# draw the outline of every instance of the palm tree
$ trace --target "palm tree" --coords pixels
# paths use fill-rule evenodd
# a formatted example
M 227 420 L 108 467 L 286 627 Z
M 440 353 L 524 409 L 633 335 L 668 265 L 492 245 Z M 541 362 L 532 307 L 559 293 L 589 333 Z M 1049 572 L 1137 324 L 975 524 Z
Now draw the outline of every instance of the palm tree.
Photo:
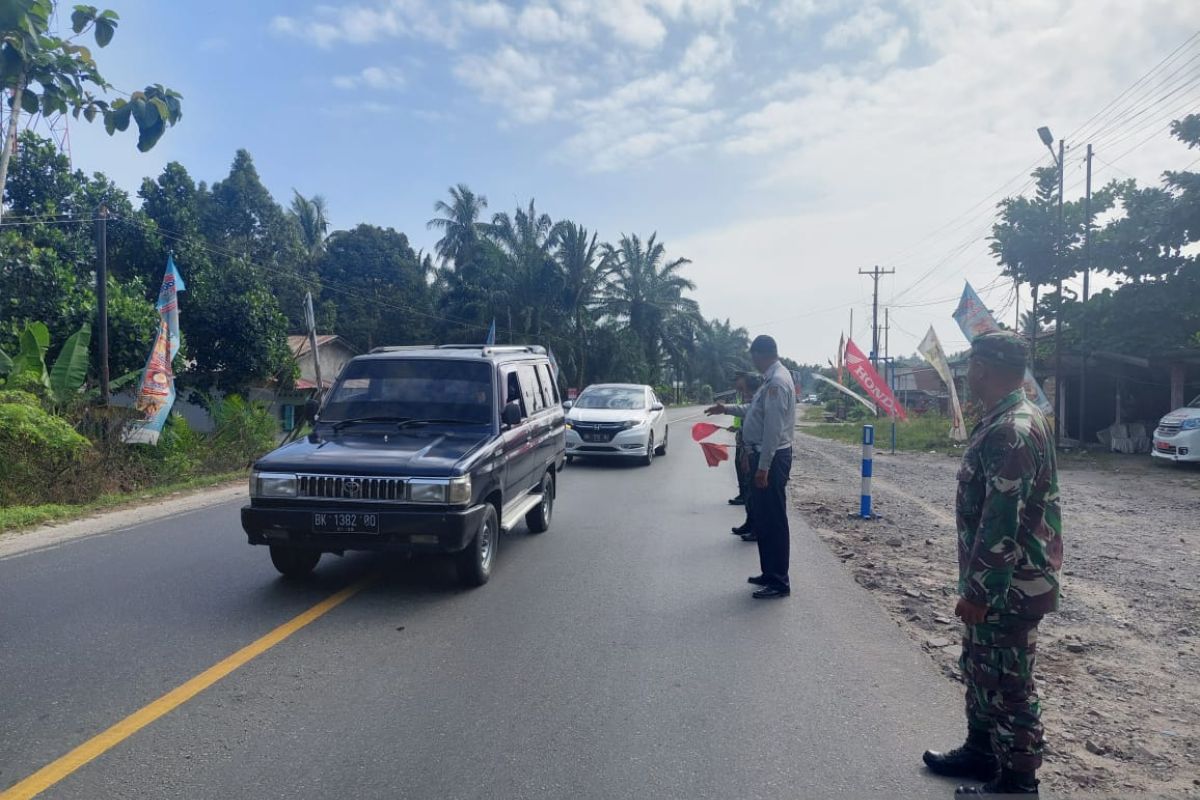
M 684 350 L 678 335 L 685 331 L 680 318 L 698 319 L 699 311 L 697 302 L 683 296 L 684 292 L 695 288 L 694 284 L 678 272 L 691 261 L 685 257 L 666 262 L 664 245 L 657 241 L 657 234 L 653 234 L 644 244 L 637 235 L 622 235 L 618 247 L 606 246 L 606 258 L 611 260 L 615 278 L 608 287 L 603 307 L 608 314 L 627 320 L 630 328 L 640 340 L 652 378 L 656 383 L 661 372 L 664 342 L 674 350 Z
M 518 208 L 511 217 L 505 211 L 495 214 L 491 225 L 487 226 L 487 235 L 505 256 L 505 283 L 509 291 L 510 301 L 509 313 L 511 330 L 511 316 L 514 308 L 518 314 L 519 334 L 541 339 L 547 309 L 544 298 L 556 295 L 561 289 L 562 280 L 556 263 L 551 254 L 554 225 L 549 215 L 536 213 L 535 200 L 531 199 L 527 209 Z
M 462 270 L 478 253 L 480 236 L 485 225 L 479 220 L 488 203 L 486 196 L 476 194 L 465 184 L 449 187 L 450 203 L 440 200 L 435 202 L 434 209 L 438 215 L 427 222 L 427 229 L 441 231 L 443 236 L 435 245 L 436 252 L 444 265 L 451 264 Z
M 293 188 L 294 197 L 290 207 L 290 213 L 299 226 L 303 242 L 310 261 L 315 261 L 323 251 L 329 228 L 327 203 L 322 195 L 315 195 L 310 198 L 306 198 Z
M 588 343 L 591 329 L 595 322 L 593 311 L 602 294 L 611 270 L 611 261 L 603 257 L 596 235 L 574 222 L 564 221 L 555 226 L 551 236 L 553 252 L 563 283 L 562 310 L 571 322 L 573 349 L 572 360 L 575 366 L 576 377 L 575 384 L 582 387 L 586 382 Z
M 729 319 L 723 321 L 714 319 L 702 326 L 696 351 L 695 366 L 698 379 L 718 390 L 722 387 L 730 384 L 735 372 L 748 366 L 747 357 L 750 341 L 749 334 L 745 328 L 733 327 Z

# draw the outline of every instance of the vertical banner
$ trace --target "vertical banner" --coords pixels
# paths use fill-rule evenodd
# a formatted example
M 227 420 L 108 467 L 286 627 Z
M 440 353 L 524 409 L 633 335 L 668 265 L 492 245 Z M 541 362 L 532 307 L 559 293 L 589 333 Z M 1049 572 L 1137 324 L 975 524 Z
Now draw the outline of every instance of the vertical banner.
M 845 358 L 846 365 L 849 372 L 872 400 L 890 416 L 895 416 L 903 421 L 907 421 L 907 415 L 902 405 L 898 403 L 894 395 L 863 352 L 850 339 L 846 341 Z
M 173 261 L 173 257 L 169 257 L 156 307 L 159 313 L 159 329 L 139 385 L 134 407 L 139 413 L 139 418 L 131 421 L 124 432 L 123 441 L 130 444 L 157 444 L 176 397 L 172 364 L 180 344 L 178 293 L 187 289 Z
M 948 388 L 949 394 L 952 425 L 950 433 L 952 440 L 960 442 L 966 441 L 967 435 L 961 407 L 956 388 L 950 368 L 942 346 L 932 325 L 925 337 L 918 346 L 918 350 L 930 364 Z
M 490 326 L 486 337 L 485 344 L 489 346 L 495 345 L 496 335 L 496 324 L 495 319 L 493 319 Z
M 959 305 L 952 316 L 968 340 L 972 341 L 976 336 L 1001 330 L 1000 326 L 971 285 L 966 281 Z M 1031 369 L 1027 369 L 1024 384 L 1025 393 L 1028 399 L 1036 404 L 1048 416 L 1053 416 L 1053 408 L 1034 376 Z

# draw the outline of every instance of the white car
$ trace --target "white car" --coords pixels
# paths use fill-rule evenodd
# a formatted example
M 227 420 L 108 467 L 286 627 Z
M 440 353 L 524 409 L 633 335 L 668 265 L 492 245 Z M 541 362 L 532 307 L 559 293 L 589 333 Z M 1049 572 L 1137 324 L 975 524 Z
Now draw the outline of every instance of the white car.
M 1187 405 L 1171 412 L 1162 418 L 1154 432 L 1152 453 L 1154 457 L 1175 461 L 1200 461 L 1200 395 Z
M 563 403 L 568 410 L 566 421 L 566 454 L 569 462 L 577 457 L 600 458 L 619 457 L 639 459 L 645 465 L 650 465 L 656 455 L 666 455 L 669 433 L 664 405 L 649 386 L 628 384 L 596 384 L 586 388 L 573 403 Z

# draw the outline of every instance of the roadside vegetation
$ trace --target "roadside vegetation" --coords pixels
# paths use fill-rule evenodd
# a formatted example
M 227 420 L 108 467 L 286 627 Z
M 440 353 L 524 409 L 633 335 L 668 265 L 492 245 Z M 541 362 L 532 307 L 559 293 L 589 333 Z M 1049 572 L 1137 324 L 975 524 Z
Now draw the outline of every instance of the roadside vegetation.
M 961 452 L 961 445 L 953 442 L 949 435 L 951 426 L 949 418 L 936 414 L 914 415 L 909 416 L 908 421 L 896 423 L 896 446 L 898 451 L 939 452 Z M 863 425 L 872 423 L 875 427 L 875 448 L 879 453 L 891 448 L 892 422 L 887 416 L 876 419 L 864 417 L 854 421 L 831 423 L 819 422 L 802 427 L 803 432 L 818 437 L 851 444 L 862 444 Z M 823 417 L 823 412 L 814 413 L 809 411 L 807 419 L 812 420 L 813 416 Z

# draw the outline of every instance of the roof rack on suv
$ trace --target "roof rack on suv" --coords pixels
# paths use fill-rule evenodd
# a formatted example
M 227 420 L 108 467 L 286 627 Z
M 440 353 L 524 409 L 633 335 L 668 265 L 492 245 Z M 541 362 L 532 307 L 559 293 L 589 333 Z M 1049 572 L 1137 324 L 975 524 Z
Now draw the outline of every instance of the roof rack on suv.
M 435 349 L 435 345 L 411 345 L 407 346 L 381 346 L 370 349 L 371 354 L 394 352 Z
M 526 353 L 543 355 L 547 352 L 544 347 L 536 345 L 481 345 L 459 344 L 447 344 L 438 346 L 438 349 L 459 350 L 480 350 L 482 355 L 488 355 L 504 353 Z

